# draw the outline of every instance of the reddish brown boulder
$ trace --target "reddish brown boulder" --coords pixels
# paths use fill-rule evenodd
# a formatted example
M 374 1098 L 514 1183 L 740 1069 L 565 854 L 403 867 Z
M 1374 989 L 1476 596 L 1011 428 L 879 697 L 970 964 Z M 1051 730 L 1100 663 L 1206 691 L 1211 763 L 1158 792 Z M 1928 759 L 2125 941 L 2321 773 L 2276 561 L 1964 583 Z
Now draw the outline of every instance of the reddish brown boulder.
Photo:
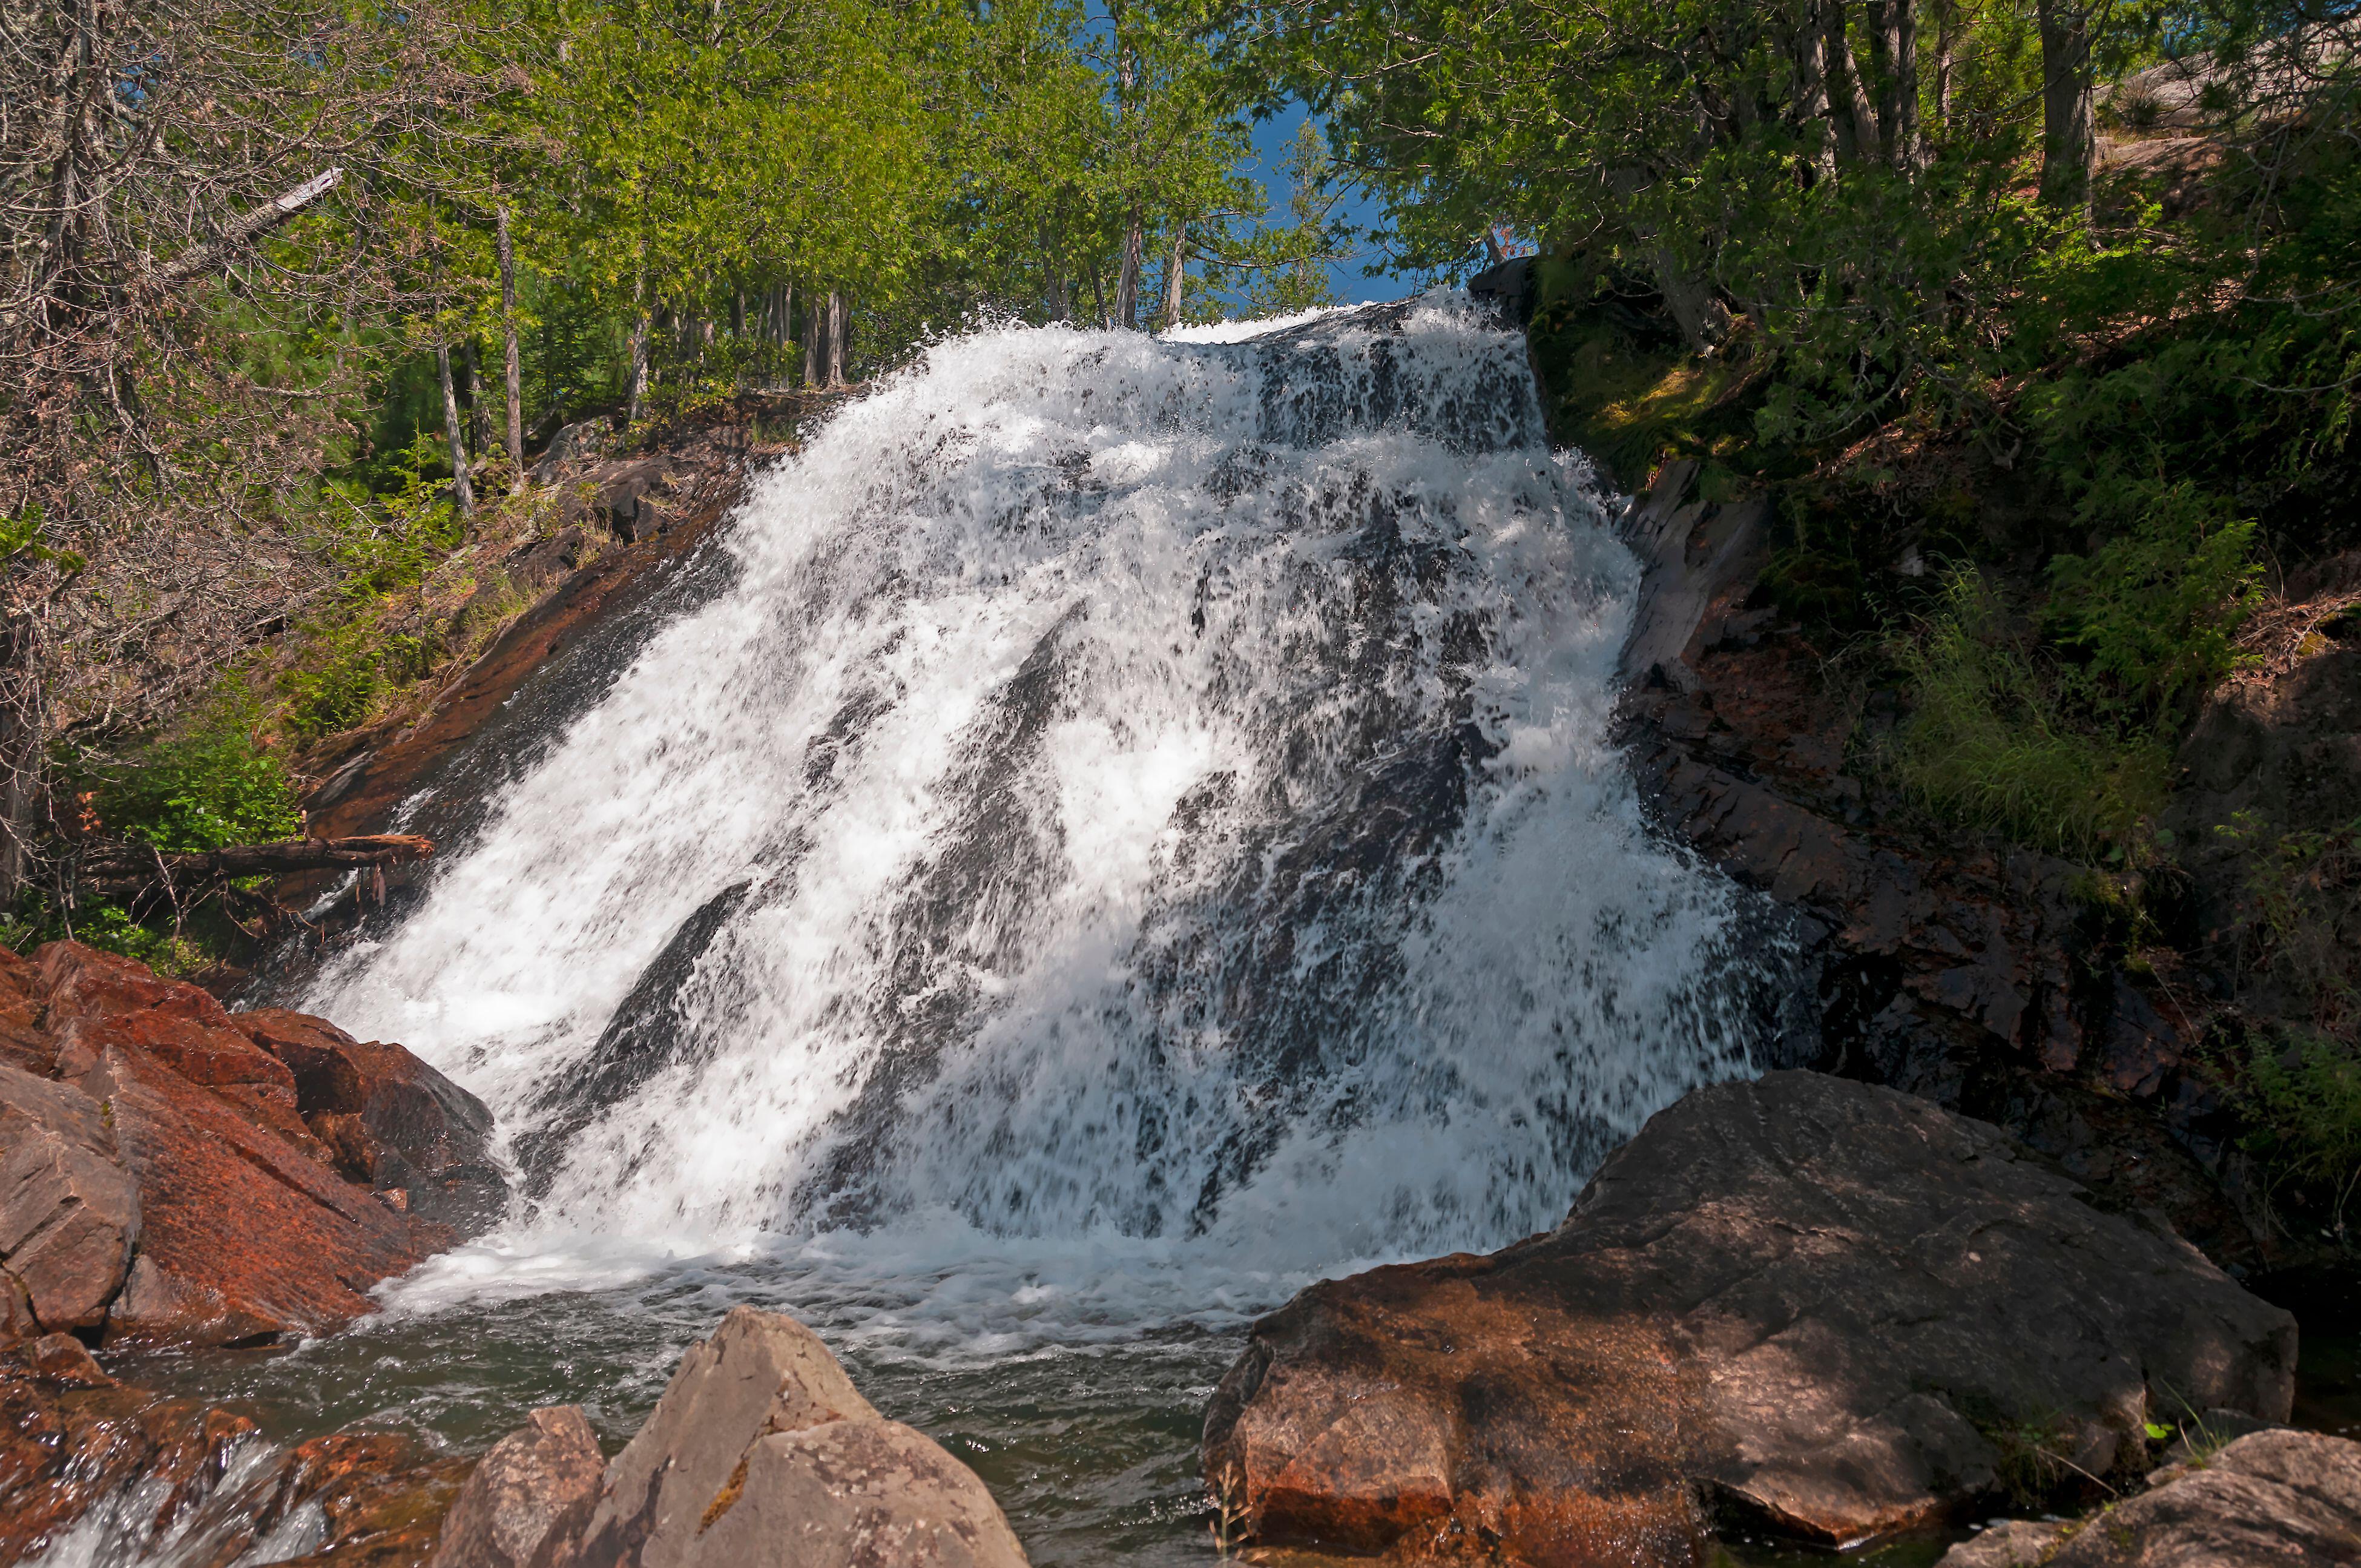
M 93 1329 L 104 1321 L 108 1305 L 124 1281 L 141 1222 L 136 1185 L 118 1157 L 116 1142 L 102 1106 L 71 1086 L 42 1080 L 11 1066 L 0 1065 L 0 1270 L 11 1289 L 0 1330 L 9 1340 L 45 1331 Z
M 35 951 L 31 962 L 39 978 L 39 992 L 48 1011 L 47 1026 L 65 1044 L 76 1027 L 121 1014 L 156 1012 L 175 1015 L 208 1027 L 229 1027 L 229 1016 L 219 1002 L 199 987 L 160 977 L 143 963 L 69 940 L 49 942 Z
M 115 1137 L 140 1190 L 142 1226 L 137 1253 L 106 1323 L 109 1344 L 162 1343 L 219 1344 L 328 1331 L 368 1311 L 366 1289 L 419 1261 L 448 1239 L 448 1232 L 414 1220 L 335 1176 L 287 1140 L 236 1113 L 216 1096 L 183 1080 L 144 1052 L 111 1047 L 84 1081 L 112 1107 Z
M 39 948 L 35 970 L 56 1076 L 78 1083 L 111 1047 L 144 1051 L 189 1081 L 209 1088 L 247 1119 L 321 1157 L 298 1111 L 293 1074 L 280 1062 L 237 1030 L 217 1001 L 198 987 L 163 979 L 136 961 L 64 940 Z
M 288 1010 L 268 1009 L 236 1014 L 233 1021 L 252 1043 L 291 1071 L 296 1107 L 338 1166 L 379 1189 L 400 1189 L 412 1211 L 469 1235 L 489 1225 L 506 1207 L 507 1185 L 490 1154 L 493 1119 L 480 1101 L 397 1044 L 359 1041 L 324 1020 Z
M 54 1069 L 55 1045 L 41 1026 L 44 1005 L 40 996 L 40 973 L 28 960 L 4 948 L 0 948 L 0 1061 L 42 1076 L 49 1076 Z
M 595 1435 L 578 1405 L 533 1409 L 526 1425 L 504 1438 L 477 1465 L 456 1497 L 443 1528 L 432 1568 L 562 1568 L 570 1562 L 596 1503 L 605 1463 Z
M 2146 1465 L 2146 1424 L 2187 1407 L 2283 1420 L 2293 1395 L 2294 1320 L 2242 1289 L 2176 1236 L 2089 1206 L 2080 1189 L 1998 1130 L 1892 1091 L 1799 1071 L 1694 1091 L 1608 1159 L 1560 1228 L 1484 1257 L 1463 1255 L 1316 1285 L 1257 1326 L 1206 1414 L 1204 1464 L 1229 1539 L 1422 1556 L 1472 1552 L 1509 1563 L 1639 1568 L 1698 1561 L 1713 1510 L 1825 1545 L 1848 1544 L 1942 1517 L 1996 1487 L 2008 1444 L 2033 1441 L 2065 1462 L 2059 1472 L 2123 1476 Z

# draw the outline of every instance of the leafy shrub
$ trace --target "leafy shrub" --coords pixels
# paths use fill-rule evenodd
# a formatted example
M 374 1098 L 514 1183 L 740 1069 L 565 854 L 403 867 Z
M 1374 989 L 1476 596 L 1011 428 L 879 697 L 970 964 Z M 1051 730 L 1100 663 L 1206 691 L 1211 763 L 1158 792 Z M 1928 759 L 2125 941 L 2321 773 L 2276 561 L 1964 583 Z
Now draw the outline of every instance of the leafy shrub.
M 2081 508 L 2083 521 L 2107 535 L 2090 555 L 2060 554 L 2050 565 L 2055 595 L 2048 615 L 2059 641 L 2084 652 L 2110 695 L 2141 713 L 2153 713 L 2213 685 L 2236 665 L 2235 632 L 2259 601 L 2252 521 L 2230 515 L 2223 502 L 2188 482 L 2115 476 L 2095 486 Z
M 259 706 L 241 685 L 227 684 L 176 725 L 113 764 L 100 768 L 90 802 L 105 829 L 146 841 L 165 851 L 201 851 L 290 837 L 302 823 L 293 782 L 280 759 L 255 740 Z
M 2243 894 L 2246 961 L 2289 986 L 2319 1028 L 2348 1036 L 2361 1024 L 2361 820 L 2335 831 L 2271 832 L 2255 813 L 2241 812 L 2214 832 L 2242 850 L 2246 863 Z
M 2007 633 L 1998 607 L 1980 575 L 1966 570 L 1954 576 L 1917 635 L 1898 646 L 1897 658 L 1916 706 L 1890 747 L 1889 762 L 1902 786 L 1938 814 L 2071 856 L 2128 855 L 2136 848 L 2143 823 L 2161 806 L 2169 778 L 2169 748 L 2150 735 L 2119 738 L 2070 719 L 2058 685 Z
M 2361 1058 L 2350 1044 L 2316 1033 L 2295 1037 L 2276 1054 L 2267 1048 L 2253 1051 L 2238 1074 L 2237 1095 L 2252 1128 L 2240 1144 L 2262 1166 L 2269 1190 L 2325 1212 L 2336 1237 L 2348 1240 L 2347 1217 L 2352 1199 L 2361 1185 Z
M 367 719 L 376 707 L 387 685 L 379 651 L 358 636 L 347 635 L 336 638 L 328 661 L 315 668 L 293 670 L 281 677 L 281 687 L 289 694 L 285 715 L 289 726 L 302 737 L 314 738 L 354 728 Z

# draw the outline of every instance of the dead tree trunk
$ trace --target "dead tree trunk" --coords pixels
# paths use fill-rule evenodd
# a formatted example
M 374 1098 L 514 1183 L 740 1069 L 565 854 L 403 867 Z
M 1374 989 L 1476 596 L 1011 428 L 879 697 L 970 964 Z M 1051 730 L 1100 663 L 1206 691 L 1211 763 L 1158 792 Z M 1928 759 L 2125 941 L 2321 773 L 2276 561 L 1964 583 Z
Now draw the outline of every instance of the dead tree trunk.
M 455 390 L 448 343 L 437 342 L 436 365 L 446 424 L 446 433 L 455 477 L 454 496 L 462 517 L 471 516 L 475 503 L 467 451 L 464 440 L 460 412 Z
M 807 303 L 803 366 L 803 381 L 807 389 L 817 389 L 821 384 L 827 324 L 822 313 L 822 302 L 817 297 Z
M 201 852 L 161 852 L 144 843 L 108 843 L 84 850 L 77 870 L 81 891 L 104 898 L 117 898 L 153 887 L 163 887 L 178 900 L 236 878 L 318 870 L 379 869 L 424 859 L 434 852 L 433 841 L 414 835 L 370 835 L 335 839 L 299 839 Z
M 516 308 L 514 258 L 508 208 L 504 203 L 497 209 L 497 234 L 504 346 L 504 387 L 507 448 L 513 470 L 511 484 L 515 489 L 522 490 L 527 483 L 522 407 L 521 356 Z
M 846 386 L 846 354 L 849 320 L 849 309 L 843 295 L 836 291 L 830 291 L 827 297 L 827 384 L 831 389 Z
M 12 910 L 31 881 L 35 865 L 46 715 L 38 664 L 39 644 L 38 621 L 21 610 L 0 620 L 0 910 Z

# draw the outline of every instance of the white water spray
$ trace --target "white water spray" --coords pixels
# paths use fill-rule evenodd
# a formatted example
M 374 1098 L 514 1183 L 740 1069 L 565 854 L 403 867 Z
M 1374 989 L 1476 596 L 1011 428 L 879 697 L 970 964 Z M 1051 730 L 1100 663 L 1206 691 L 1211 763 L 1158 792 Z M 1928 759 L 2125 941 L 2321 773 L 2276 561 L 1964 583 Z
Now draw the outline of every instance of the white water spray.
M 422 905 L 382 939 L 342 955 L 302 1003 L 356 1031 L 403 1041 L 492 1104 L 533 1194 L 494 1241 L 445 1265 L 443 1278 L 535 1288 L 525 1256 L 792 1245 L 910 1256 L 947 1234 L 995 1255 L 1154 1254 L 1301 1274 L 1357 1259 L 1494 1245 L 1556 1222 L 1598 1155 L 1691 1085 L 1749 1069 L 1725 884 L 1650 841 L 1609 729 L 1613 675 L 1637 585 L 1578 465 L 1548 453 L 1521 341 L 1441 294 L 1410 306 L 1338 313 L 1239 342 L 1053 329 L 988 332 L 949 344 L 843 412 L 755 486 L 727 535 L 736 576 L 718 598 L 664 627 L 437 868 Z

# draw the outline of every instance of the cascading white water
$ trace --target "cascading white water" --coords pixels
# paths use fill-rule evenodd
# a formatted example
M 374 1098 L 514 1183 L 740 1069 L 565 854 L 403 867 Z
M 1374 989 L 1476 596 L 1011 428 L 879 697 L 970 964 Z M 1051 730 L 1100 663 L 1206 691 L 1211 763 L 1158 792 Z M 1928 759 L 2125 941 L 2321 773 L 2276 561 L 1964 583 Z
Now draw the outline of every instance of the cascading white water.
M 990 1248 L 1137 1247 L 1305 1271 L 1364 1257 L 1491 1245 L 1555 1222 L 1595 1158 L 1687 1086 L 1749 1069 L 1727 885 L 1650 840 L 1609 730 L 1614 671 L 1637 583 L 1578 463 L 1548 453 L 1521 344 L 1452 295 L 1328 315 L 1257 335 L 1003 329 L 951 341 L 841 413 L 756 485 L 726 536 L 736 576 L 717 598 L 664 627 L 437 868 L 423 903 L 390 932 L 338 958 L 302 1004 L 356 1031 L 404 1041 L 493 1105 L 531 1193 L 492 1253 L 551 1255 L 593 1236 L 688 1255 L 752 1241 L 961 1234 Z

